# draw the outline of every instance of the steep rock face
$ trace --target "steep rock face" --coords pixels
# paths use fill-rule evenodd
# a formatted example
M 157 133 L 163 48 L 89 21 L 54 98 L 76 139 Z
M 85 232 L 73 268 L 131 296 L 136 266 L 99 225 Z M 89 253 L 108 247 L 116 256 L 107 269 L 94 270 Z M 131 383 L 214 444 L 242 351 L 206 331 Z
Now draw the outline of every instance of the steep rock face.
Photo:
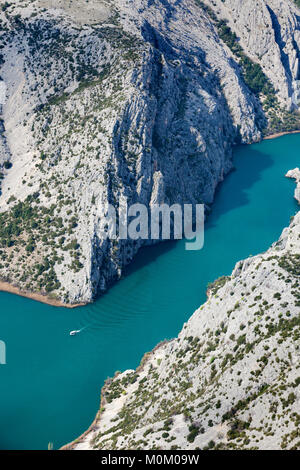
M 199 1 L 121 0 L 114 2 L 96 0 L 72 2 L 38 0 L 32 2 L 20 1 L 3 4 L 1 14 L 1 88 L 6 90 L 1 109 L 0 136 L 1 193 L 0 202 L 0 239 L 1 245 L 0 278 L 15 284 L 24 290 L 44 292 L 66 303 L 89 302 L 106 289 L 109 283 L 120 276 L 124 266 L 130 262 L 144 241 L 102 241 L 99 231 L 104 208 L 110 203 L 117 207 L 126 196 L 128 203 L 211 203 L 217 185 L 231 168 L 232 148 L 235 142 L 250 142 L 259 140 L 265 119 L 260 101 L 245 83 L 239 66 L 229 49 L 220 38 L 215 23 Z M 289 35 L 297 42 L 297 25 L 291 23 Z M 281 80 L 279 86 L 283 97 L 287 93 Z M 272 78 L 271 69 L 265 71 Z
M 237 35 L 243 48 L 249 56 L 261 65 L 264 71 L 278 91 L 278 96 L 283 104 L 289 108 L 297 106 L 299 98 L 299 72 L 300 44 L 299 10 L 292 1 L 284 0 L 205 0 L 206 4 L 211 6 L 219 18 L 226 18 L 231 28 Z
M 300 363 L 299 357 L 300 337 L 300 293 L 299 286 L 300 264 L 300 211 L 279 239 L 267 252 L 238 263 L 230 277 L 221 278 L 210 287 L 208 300 L 190 319 L 184 326 L 178 338 L 158 346 L 152 353 L 146 354 L 139 368 L 135 371 L 127 371 L 108 381 L 102 391 L 101 409 L 92 429 L 85 437 L 75 444 L 74 449 L 299 449 Z
M 286 174 L 286 177 L 295 179 L 297 186 L 295 190 L 294 196 L 295 198 L 298 202 L 300 205 L 300 172 L 299 168 L 295 168 L 297 169 L 291 170 Z

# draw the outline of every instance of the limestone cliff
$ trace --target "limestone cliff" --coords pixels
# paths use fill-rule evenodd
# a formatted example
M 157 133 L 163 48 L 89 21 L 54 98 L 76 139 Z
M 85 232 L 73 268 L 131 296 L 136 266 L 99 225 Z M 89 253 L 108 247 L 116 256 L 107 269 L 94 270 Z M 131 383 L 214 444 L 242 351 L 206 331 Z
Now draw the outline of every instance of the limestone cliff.
M 263 70 L 270 79 L 277 90 L 279 100 L 289 108 L 297 106 L 299 101 L 299 81 L 300 77 L 299 62 L 300 55 L 299 46 L 300 42 L 299 17 L 299 9 L 292 1 L 284 0 L 206 0 L 206 4 L 212 7 L 214 12 L 219 19 L 226 19 L 230 28 L 238 36 L 240 44 L 247 55 L 260 64 Z
M 100 204 L 116 204 L 125 196 L 129 203 L 174 202 L 212 202 L 216 187 L 230 169 L 233 144 L 240 142 L 249 143 L 260 139 L 263 133 L 298 128 L 297 86 L 298 82 L 299 12 L 292 2 L 275 0 L 258 1 L 253 15 L 249 1 L 203 2 L 199 0 L 133 0 L 101 1 L 19 0 L 0 3 L 0 76 L 0 163 L 1 167 L 0 228 L 0 278 L 28 291 L 43 292 L 66 303 L 89 302 L 106 289 L 111 281 L 118 278 L 141 246 L 142 241 L 103 241 L 99 234 L 101 216 Z
M 295 191 L 294 196 L 295 198 L 298 202 L 300 205 L 300 172 L 299 168 L 295 168 L 297 169 L 291 170 L 286 174 L 286 177 L 295 179 L 297 185 Z

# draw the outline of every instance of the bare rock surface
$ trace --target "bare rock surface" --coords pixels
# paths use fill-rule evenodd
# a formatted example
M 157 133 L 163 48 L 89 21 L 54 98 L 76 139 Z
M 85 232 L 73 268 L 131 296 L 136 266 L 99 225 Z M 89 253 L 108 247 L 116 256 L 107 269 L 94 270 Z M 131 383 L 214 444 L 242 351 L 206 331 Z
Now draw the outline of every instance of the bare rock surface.
M 294 196 L 295 198 L 299 203 L 300 205 L 300 172 L 299 168 L 295 168 L 297 169 L 291 170 L 286 174 L 286 177 L 290 178 L 295 179 L 297 186 L 295 190 Z

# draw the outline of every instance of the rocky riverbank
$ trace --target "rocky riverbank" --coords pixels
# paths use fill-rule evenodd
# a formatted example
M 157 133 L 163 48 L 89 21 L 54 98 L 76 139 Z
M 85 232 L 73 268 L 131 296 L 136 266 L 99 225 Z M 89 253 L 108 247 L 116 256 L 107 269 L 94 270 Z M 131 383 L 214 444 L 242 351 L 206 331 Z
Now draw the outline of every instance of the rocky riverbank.
M 82 303 L 80 304 L 65 304 L 58 300 L 54 297 L 47 296 L 46 294 L 40 293 L 36 293 L 23 291 L 18 287 L 6 282 L 0 281 L 0 291 L 9 293 L 23 297 L 53 306 L 58 307 L 71 308 L 75 308 L 80 307 L 86 305 Z

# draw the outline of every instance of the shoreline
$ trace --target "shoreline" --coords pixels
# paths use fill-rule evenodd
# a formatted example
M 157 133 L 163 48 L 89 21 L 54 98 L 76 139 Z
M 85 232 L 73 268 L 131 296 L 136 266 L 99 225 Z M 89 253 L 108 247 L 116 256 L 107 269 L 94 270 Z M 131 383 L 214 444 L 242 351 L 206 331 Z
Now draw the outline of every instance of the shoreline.
M 70 304 L 66 304 L 56 299 L 50 297 L 41 293 L 38 293 L 22 291 L 19 287 L 13 285 L 8 282 L 0 281 L 0 291 L 9 293 L 34 300 L 41 303 L 56 307 L 67 308 L 71 309 L 84 306 L 86 305 L 86 303 Z
M 97 411 L 96 415 L 93 421 L 89 427 L 79 436 L 72 441 L 64 445 L 57 450 L 62 451 L 70 451 L 75 450 L 75 446 L 81 443 L 86 438 L 88 434 L 92 432 L 97 431 L 97 427 L 102 417 L 102 409 L 104 412 L 105 404 L 106 406 L 105 392 L 107 384 L 104 381 L 104 383 L 100 390 L 100 406 Z M 158 349 L 173 340 L 163 340 L 158 343 L 151 351 L 145 353 L 142 358 L 139 364 L 135 370 L 136 373 L 142 372 L 147 362 L 155 353 Z M 122 374 L 122 372 L 118 372 L 120 373 L 115 374 L 112 379 L 116 378 L 117 375 Z
M 285 135 L 296 134 L 300 133 L 300 130 L 295 130 L 293 131 L 286 131 L 273 134 L 263 137 L 262 141 L 263 140 L 268 140 L 275 139 L 281 137 Z
M 96 431 L 97 427 L 98 424 L 101 418 L 101 409 L 104 408 L 106 402 L 105 401 L 104 393 L 105 389 L 105 383 L 101 389 L 100 400 L 100 405 L 93 421 L 89 427 L 78 437 L 76 438 L 72 441 L 64 445 L 57 450 L 60 451 L 72 451 L 76 445 L 81 443 L 88 434 L 93 431 Z

